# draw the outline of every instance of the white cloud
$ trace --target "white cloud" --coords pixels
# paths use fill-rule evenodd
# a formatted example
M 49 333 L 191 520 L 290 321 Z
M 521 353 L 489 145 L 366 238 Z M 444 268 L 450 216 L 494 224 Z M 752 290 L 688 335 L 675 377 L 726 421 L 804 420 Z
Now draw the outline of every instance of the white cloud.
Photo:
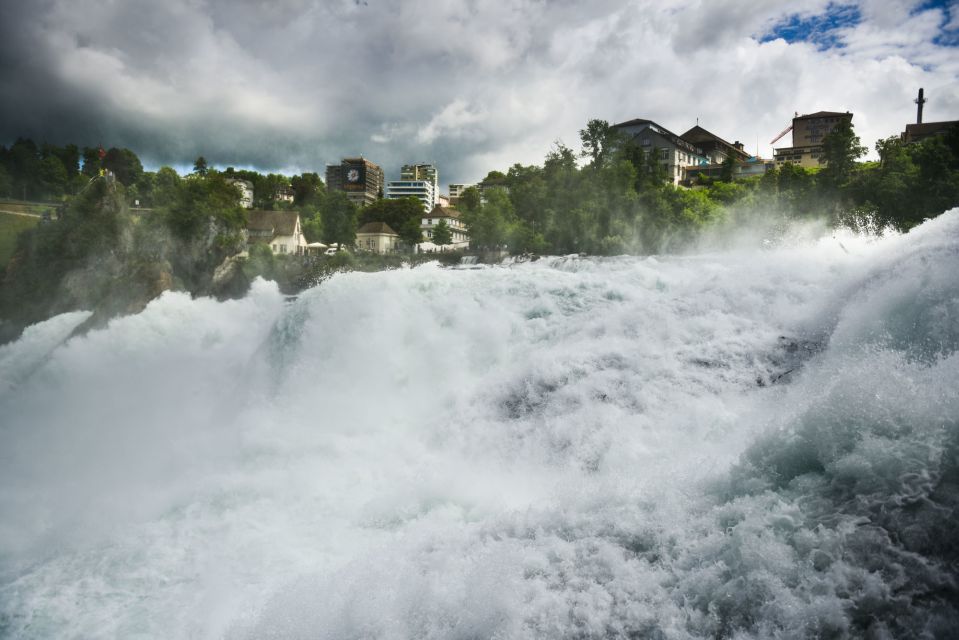
M 614 1 L 508 0 L 492 5 L 469 0 L 441 2 L 285 0 L 281 3 L 228 3 L 222 0 L 106 3 L 90 1 L 41 0 L 21 9 L 8 4 L 0 10 L 0 134 L 11 139 L 21 134 L 61 142 L 123 144 L 152 161 L 182 163 L 202 153 L 216 163 L 319 171 L 342 156 L 365 153 L 392 175 L 403 162 L 431 157 L 449 181 L 475 181 L 491 169 L 541 162 L 555 139 L 578 148 L 578 131 L 592 117 L 615 121 L 646 116 L 679 133 L 697 122 L 723 136 L 770 155 L 769 142 L 797 111 L 850 110 L 864 144 L 896 133 L 914 118 L 913 96 L 920 85 L 927 91 L 926 119 L 959 119 L 959 59 L 955 49 L 934 44 L 945 24 L 956 24 L 958 10 L 922 9 L 916 1 L 860 0 L 861 23 L 837 31 L 842 48 L 823 50 L 811 43 L 762 42 L 776 25 L 795 15 L 806 18 L 826 11 L 829 0 L 773 1 L 749 5 L 733 0 Z

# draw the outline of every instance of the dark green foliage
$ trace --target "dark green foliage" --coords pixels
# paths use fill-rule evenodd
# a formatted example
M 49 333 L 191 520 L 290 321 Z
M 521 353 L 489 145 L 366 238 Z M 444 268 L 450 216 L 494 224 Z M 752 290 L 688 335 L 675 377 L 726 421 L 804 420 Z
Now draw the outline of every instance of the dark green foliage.
M 437 245 L 442 246 L 448 245 L 452 243 L 452 232 L 445 219 L 441 219 L 435 226 L 432 231 L 432 242 Z
M 132 186 L 139 180 L 143 173 L 143 168 L 139 159 L 131 150 L 127 149 L 110 148 L 103 159 L 102 166 L 113 173 L 118 181 L 127 186 Z
M 352 246 L 355 241 L 357 226 L 357 210 L 355 205 L 349 201 L 345 192 L 341 191 L 333 191 L 328 193 L 320 214 L 321 222 L 322 242 L 329 244 Z
M 206 175 L 208 170 L 208 166 L 207 162 L 203 156 L 198 156 L 195 161 L 193 169 L 194 173 L 201 175 Z
M 132 235 L 130 219 L 124 209 L 122 188 L 100 178 L 74 200 L 57 223 L 38 226 L 19 235 L 16 253 L 5 268 L 4 285 L 0 290 L 0 318 L 5 319 L 0 331 L 0 342 L 15 337 L 23 327 L 58 313 L 78 308 L 93 308 L 111 288 L 122 285 L 115 277 L 100 278 L 90 277 L 120 254 L 130 251 Z
M 325 186 L 318 174 L 314 173 L 304 173 L 299 176 L 293 176 L 290 180 L 290 184 L 294 192 L 294 200 L 293 204 L 297 207 L 307 205 L 318 205 L 322 203 L 325 196 Z
M 421 221 L 424 216 L 424 212 L 422 202 L 415 198 L 392 199 L 390 200 L 380 199 L 360 211 L 359 226 L 371 222 L 384 222 L 399 234 L 404 243 L 412 245 L 422 242 Z
M 235 188 L 231 185 L 219 174 L 212 174 L 205 178 L 190 178 L 180 181 L 174 197 L 170 205 L 161 212 L 166 224 L 177 238 L 184 240 L 197 237 L 212 220 L 223 223 L 223 228 L 230 231 L 238 231 L 246 225 L 246 216 L 244 210 L 239 206 Z
M 890 225 L 900 229 L 907 229 L 922 222 L 927 217 L 934 216 L 959 204 L 959 134 L 959 128 L 954 127 L 946 136 L 929 138 L 917 144 L 905 144 L 897 137 L 877 142 L 876 147 L 881 162 L 868 164 L 857 169 L 843 189 L 850 203 L 852 209 L 871 212 L 879 225 Z
M 820 174 L 820 179 L 824 187 L 839 189 L 847 185 L 856 169 L 856 161 L 866 152 L 866 148 L 860 145 L 860 138 L 855 135 L 851 122 L 843 121 L 832 130 L 823 140 L 823 149 L 821 161 L 827 164 Z
M 733 181 L 735 164 L 736 164 L 736 160 L 733 155 L 729 155 L 724 160 L 722 164 L 720 176 L 720 181 L 730 183 Z

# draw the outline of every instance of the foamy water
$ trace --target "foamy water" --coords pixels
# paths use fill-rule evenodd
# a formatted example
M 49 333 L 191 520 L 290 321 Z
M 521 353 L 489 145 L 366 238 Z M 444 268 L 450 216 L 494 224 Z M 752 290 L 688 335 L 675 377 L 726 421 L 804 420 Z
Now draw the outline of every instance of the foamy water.
M 383 273 L 338 275 L 292 301 L 261 280 L 245 299 L 221 303 L 168 292 L 145 310 L 80 338 L 63 341 L 86 314 L 61 315 L 0 350 L 0 636 L 15 638 L 593 638 L 944 637 L 957 627 L 959 494 L 959 210 L 903 235 L 880 239 L 843 236 L 769 249 L 666 258 L 551 259 L 502 267 L 461 270 L 429 266 Z

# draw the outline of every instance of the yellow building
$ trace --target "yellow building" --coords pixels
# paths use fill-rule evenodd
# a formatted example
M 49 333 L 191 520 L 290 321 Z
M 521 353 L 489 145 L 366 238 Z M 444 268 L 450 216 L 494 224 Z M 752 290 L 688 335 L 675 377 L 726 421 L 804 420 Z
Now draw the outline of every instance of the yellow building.
M 851 122 L 853 114 L 849 112 L 833 112 L 822 111 L 794 117 L 791 127 L 786 131 L 792 130 L 792 146 L 784 148 L 775 148 L 774 153 L 774 159 L 777 166 L 781 166 L 787 162 L 807 168 L 816 168 L 821 166 L 822 146 L 822 140 L 837 126 L 842 122 Z
M 359 250 L 383 254 L 391 253 L 397 251 L 401 245 L 400 235 L 385 223 L 381 222 L 369 222 L 357 230 L 355 247 Z

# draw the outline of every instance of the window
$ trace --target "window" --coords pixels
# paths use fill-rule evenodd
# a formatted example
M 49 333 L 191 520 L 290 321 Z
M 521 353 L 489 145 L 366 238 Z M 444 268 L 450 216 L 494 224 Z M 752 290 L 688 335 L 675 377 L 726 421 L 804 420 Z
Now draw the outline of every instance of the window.
M 668 160 L 669 158 L 669 148 L 665 148 L 660 150 L 662 160 Z
M 642 146 L 650 146 L 651 143 L 650 138 L 643 138 L 642 141 Z

